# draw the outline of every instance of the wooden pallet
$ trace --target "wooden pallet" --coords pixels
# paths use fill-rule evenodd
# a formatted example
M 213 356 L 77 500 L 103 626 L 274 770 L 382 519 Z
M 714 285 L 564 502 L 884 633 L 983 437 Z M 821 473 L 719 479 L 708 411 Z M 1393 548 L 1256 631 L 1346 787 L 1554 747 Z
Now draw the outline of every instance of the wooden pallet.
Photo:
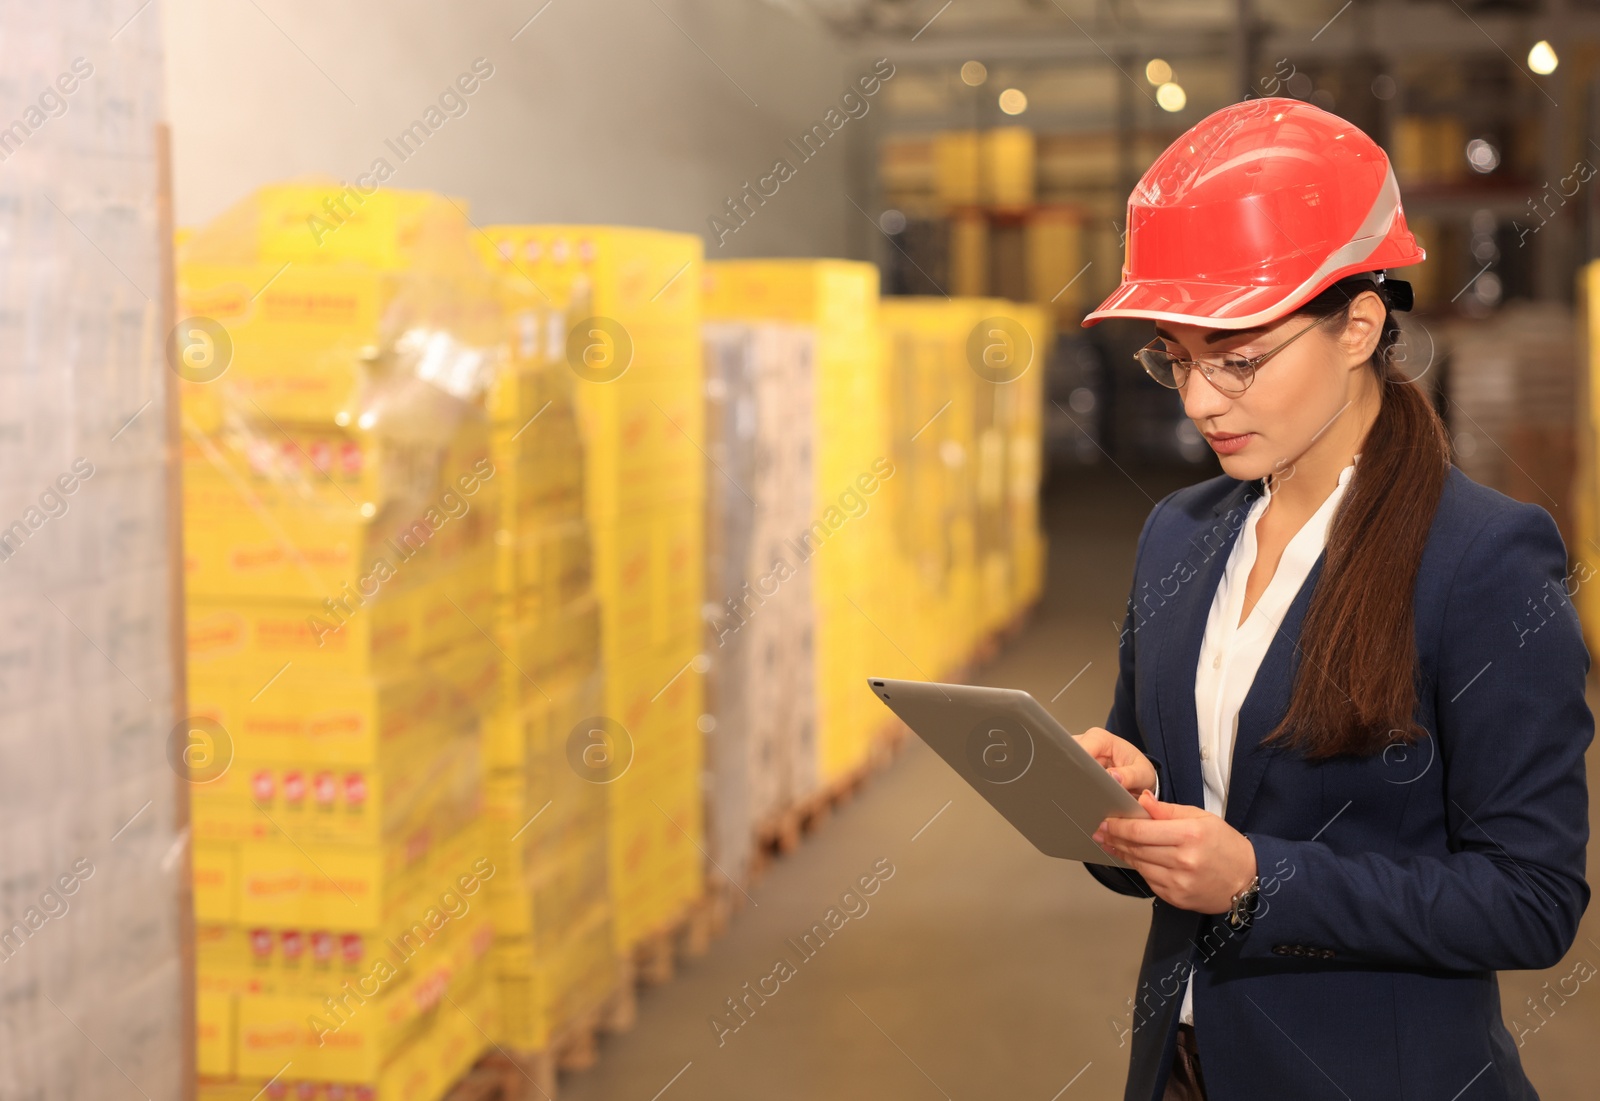
M 616 985 L 597 1005 L 555 1031 L 545 1049 L 538 1051 L 513 1051 L 497 1046 L 447 1095 L 447 1101 L 555 1101 L 561 1075 L 589 1070 L 598 1062 L 601 1035 L 631 1031 L 637 1020 L 636 978 L 631 960 L 619 966 Z
M 680 959 L 697 957 L 707 953 L 718 910 L 707 898 L 688 904 L 677 916 L 640 942 L 619 969 L 619 982 L 602 1003 L 560 1028 L 543 1051 L 515 1052 L 500 1050 L 487 1055 L 473 1074 L 481 1078 L 496 1077 L 500 1094 L 451 1096 L 450 1101 L 555 1101 L 561 1076 L 591 1069 L 598 1061 L 603 1036 L 629 1032 L 637 1022 L 639 987 L 669 982 Z M 469 1088 L 474 1080 L 471 1075 L 459 1088 Z
M 863 790 L 874 774 L 888 768 L 903 749 L 909 730 L 896 719 L 885 726 L 874 740 L 866 761 L 832 783 L 780 811 L 758 825 L 750 876 L 752 883 L 757 882 L 770 867 L 774 858 L 794 852 L 805 837 L 815 833 L 829 820 L 834 812 L 848 804 Z
M 709 939 L 719 939 L 726 933 L 734 915 L 743 911 L 750 902 L 745 890 L 733 883 L 719 871 L 713 869 L 708 873 L 704 905 L 706 909 L 705 923 Z
M 514 1083 L 509 1081 L 503 1069 L 488 1065 L 486 1061 L 476 1066 L 445 1095 L 445 1101 L 521 1101 L 522 1095 Z
M 708 953 L 711 940 L 726 926 L 720 893 L 709 890 L 700 897 L 691 901 L 673 918 L 652 933 L 642 937 L 633 949 L 632 961 L 639 985 L 658 986 L 671 980 L 680 960 L 701 958 Z

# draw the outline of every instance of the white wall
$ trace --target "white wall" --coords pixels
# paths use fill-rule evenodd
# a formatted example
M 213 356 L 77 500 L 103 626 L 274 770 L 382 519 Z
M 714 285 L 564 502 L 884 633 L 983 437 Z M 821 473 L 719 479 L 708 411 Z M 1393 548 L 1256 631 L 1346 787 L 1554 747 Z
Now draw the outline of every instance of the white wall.
M 786 144 L 822 117 L 870 63 L 858 60 L 819 25 L 770 0 L 558 0 L 543 0 L 165 0 L 164 15 L 178 223 L 200 224 L 263 182 L 316 172 L 352 180 L 383 156 L 395 168 L 389 186 L 441 190 L 469 199 L 475 221 L 579 221 L 647 225 L 702 234 L 709 255 L 861 255 L 874 231 L 845 195 L 872 210 L 866 191 L 869 118 L 850 122 L 809 162 L 799 170 L 720 248 L 707 222 L 744 183 L 770 171 Z M 385 147 L 481 56 L 494 72 L 467 100 L 466 114 L 448 120 L 405 162 Z

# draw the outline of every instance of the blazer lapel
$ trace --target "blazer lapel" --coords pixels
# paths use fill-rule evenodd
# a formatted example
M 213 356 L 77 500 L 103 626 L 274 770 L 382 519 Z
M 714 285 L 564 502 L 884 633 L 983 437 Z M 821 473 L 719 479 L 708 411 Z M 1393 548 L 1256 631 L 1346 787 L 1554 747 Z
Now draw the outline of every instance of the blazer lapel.
M 1166 605 L 1156 608 L 1157 617 L 1165 607 L 1171 607 L 1171 619 L 1156 632 L 1161 641 L 1158 665 L 1161 671 L 1157 694 L 1161 749 L 1166 762 L 1164 800 L 1204 807 L 1204 787 L 1200 768 L 1195 690 L 1195 676 L 1212 602 L 1232 549 L 1254 503 L 1262 491 L 1262 480 L 1239 483 L 1218 502 L 1200 528 L 1190 536 L 1183 558 L 1170 576 L 1179 588 Z
M 1270 759 L 1285 751 L 1279 746 L 1262 746 L 1261 741 L 1287 710 L 1291 693 L 1301 628 L 1326 557 L 1325 551 L 1319 555 L 1279 625 L 1240 709 L 1224 817 L 1235 829 L 1241 829 Z

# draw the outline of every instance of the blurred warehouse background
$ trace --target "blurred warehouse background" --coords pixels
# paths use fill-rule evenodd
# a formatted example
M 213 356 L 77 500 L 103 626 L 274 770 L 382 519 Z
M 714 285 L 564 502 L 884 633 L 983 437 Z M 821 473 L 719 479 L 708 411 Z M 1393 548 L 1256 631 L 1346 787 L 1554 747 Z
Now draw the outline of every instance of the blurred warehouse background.
M 1598 639 L 1594 354 L 1589 305 L 1600 286 L 1600 4 L 1589 0 L 485 0 L 350 0 L 0 0 L 0 610 L 0 1101 L 132 1098 L 520 1101 L 525 1098 L 1119 1096 L 1147 909 L 1036 853 L 867 695 L 868 674 L 1027 688 L 1073 731 L 1105 722 L 1135 541 L 1154 500 L 1221 470 L 1176 399 L 1131 362 L 1148 324 L 1079 322 L 1119 281 L 1126 197 L 1154 156 L 1210 111 L 1250 96 L 1301 98 L 1355 122 L 1388 150 L 1427 262 L 1414 269 L 1403 361 L 1435 398 L 1466 474 L 1554 515 L 1573 561 L 1568 593 Z M 1542 1097 L 1592 1097 L 1600 934 L 1592 920 L 1559 968 L 1501 976 L 1505 1015 Z

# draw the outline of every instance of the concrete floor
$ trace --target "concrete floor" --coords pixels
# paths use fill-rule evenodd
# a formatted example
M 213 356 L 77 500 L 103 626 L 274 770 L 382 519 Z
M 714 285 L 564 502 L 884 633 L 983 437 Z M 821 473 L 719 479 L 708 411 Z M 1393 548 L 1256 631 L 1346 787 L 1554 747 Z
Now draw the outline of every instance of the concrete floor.
M 814 1101 L 818 1099 L 1103 1099 L 1121 1096 L 1129 1051 L 1119 1040 L 1148 924 L 1148 904 L 1104 890 L 1080 867 L 1040 856 L 914 738 L 897 764 L 768 874 L 710 955 L 683 968 L 671 984 L 642 993 L 637 1029 L 605 1042 L 599 1067 L 563 1082 L 562 1100 Z M 1138 531 L 1153 502 L 1191 477 L 1138 473 L 1134 481 L 1108 469 L 1046 499 L 1051 541 L 1050 587 L 1029 629 L 974 679 L 1029 690 L 1073 731 L 1104 723 L 1115 678 L 1116 642 Z M 1600 1065 L 1600 984 L 1586 983 L 1523 1047 L 1523 1060 L 1544 1101 L 1594 1098 Z M 1527 1012 L 1523 999 L 1584 961 L 1600 969 L 1600 918 L 1593 907 L 1569 958 L 1550 972 L 1504 974 L 1501 987 L 1507 1019 Z M 894 873 L 811 959 L 790 946 L 877 865 Z M 785 957 L 796 968 L 735 1032 L 728 1000 L 742 998 Z M 1591 752 L 1591 790 L 1600 798 L 1600 781 Z

